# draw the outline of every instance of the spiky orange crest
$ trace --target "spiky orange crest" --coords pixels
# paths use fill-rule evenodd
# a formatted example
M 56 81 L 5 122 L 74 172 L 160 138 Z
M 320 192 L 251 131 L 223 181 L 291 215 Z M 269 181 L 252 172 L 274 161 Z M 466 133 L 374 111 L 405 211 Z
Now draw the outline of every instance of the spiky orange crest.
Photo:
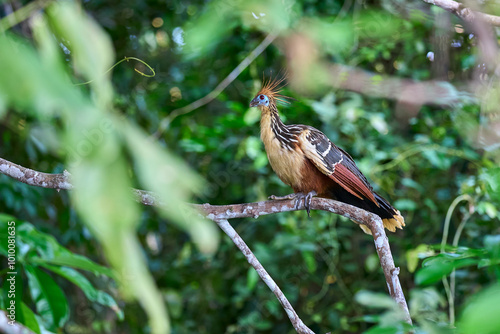
M 257 94 L 257 96 L 261 94 L 266 95 L 272 103 L 276 104 L 278 102 L 286 104 L 291 103 L 286 100 L 291 98 L 281 94 L 280 93 L 282 89 L 285 85 L 283 83 L 287 78 L 286 74 L 281 76 L 277 76 L 273 78 L 271 76 L 268 80 L 263 79 L 263 86 Z

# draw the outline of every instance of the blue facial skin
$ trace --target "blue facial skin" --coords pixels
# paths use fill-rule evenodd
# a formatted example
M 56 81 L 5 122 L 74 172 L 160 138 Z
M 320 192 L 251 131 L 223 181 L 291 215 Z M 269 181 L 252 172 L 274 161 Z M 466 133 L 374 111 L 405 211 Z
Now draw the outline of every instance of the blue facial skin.
M 250 107 L 256 107 L 260 105 L 267 106 L 269 105 L 269 99 L 266 95 L 260 94 L 261 95 L 257 95 L 250 103 Z

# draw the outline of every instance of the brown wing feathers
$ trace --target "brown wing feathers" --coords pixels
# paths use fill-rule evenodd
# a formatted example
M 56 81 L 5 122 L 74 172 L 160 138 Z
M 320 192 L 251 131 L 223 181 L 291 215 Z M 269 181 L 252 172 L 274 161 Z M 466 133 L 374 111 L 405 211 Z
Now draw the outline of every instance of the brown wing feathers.
M 379 206 L 373 194 L 372 189 L 365 177 L 361 173 L 350 156 L 331 142 L 323 133 L 311 127 L 306 127 L 299 138 L 302 149 L 307 158 L 311 160 L 316 167 L 334 181 L 351 194 L 361 199 L 367 199 Z

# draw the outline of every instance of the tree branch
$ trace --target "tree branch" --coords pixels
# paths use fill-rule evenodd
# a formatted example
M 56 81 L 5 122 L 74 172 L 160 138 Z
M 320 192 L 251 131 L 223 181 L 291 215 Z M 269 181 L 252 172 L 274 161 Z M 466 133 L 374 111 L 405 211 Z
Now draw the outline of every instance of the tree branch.
M 455 15 L 464 21 L 470 23 L 474 23 L 475 18 L 479 18 L 484 22 L 494 26 L 500 26 L 500 17 L 492 15 L 474 11 L 471 9 L 466 7 L 461 3 L 451 0 L 422 0 L 425 2 L 439 7 Z
M 374 97 L 391 99 L 403 103 L 413 105 L 422 105 L 453 106 L 461 102 L 466 98 L 470 98 L 470 93 L 459 91 L 450 82 L 433 80 L 425 81 L 420 81 L 383 75 L 363 70 L 358 68 L 340 64 L 333 64 L 329 67 L 331 81 L 331 85 L 336 88 L 348 90 Z
M 0 159 L 0 173 L 4 174 L 21 182 L 26 184 L 44 188 L 61 189 L 68 190 L 73 188 L 73 187 L 70 181 L 70 175 L 66 170 L 61 174 L 51 174 L 40 172 L 27 168 L 21 166 L 1 158 Z
M 291 72 L 290 82 L 293 88 L 299 91 L 312 88 L 316 85 L 315 80 L 311 78 L 311 73 L 321 72 L 323 78 L 321 83 L 338 89 L 351 91 L 373 97 L 391 99 L 397 101 L 396 114 L 401 107 L 407 112 L 410 108 L 416 115 L 421 105 L 454 106 L 472 100 L 471 92 L 459 90 L 449 82 L 432 80 L 420 81 L 375 73 L 355 67 L 323 60 L 319 52 L 310 52 L 310 50 L 316 50 L 321 47 L 309 37 L 300 33 L 287 35 L 284 43 L 289 65 Z M 465 89 L 471 90 L 465 84 Z
M 0 311 L 0 331 L 1 333 L 10 334 L 34 334 L 34 332 L 22 325 L 17 322 L 17 321 L 12 324 L 11 324 L 6 312 L 1 310 Z
M 201 215 L 215 222 L 226 233 L 245 256 L 248 261 L 276 296 L 285 310 L 292 324 L 298 333 L 313 333 L 302 321 L 282 292 L 242 239 L 228 222 L 228 219 L 251 217 L 258 218 L 259 216 L 305 209 L 303 204 L 295 209 L 293 200 L 272 200 L 252 203 L 224 205 L 196 204 L 191 204 Z M 376 249 L 386 280 L 389 292 L 393 300 L 400 306 L 404 313 L 404 319 L 407 323 L 412 324 L 407 305 L 398 276 L 400 269 L 395 267 L 394 262 L 382 221 L 378 216 L 359 208 L 337 201 L 321 198 L 313 198 L 311 204 L 311 210 L 321 210 L 341 215 L 350 219 L 359 224 L 363 224 L 369 227 L 373 235 Z M 21 182 L 40 187 L 60 189 L 72 189 L 69 173 L 57 174 L 50 174 L 38 172 L 21 166 L 0 158 L 0 172 Z M 155 194 L 148 191 L 133 189 L 137 201 L 145 205 L 156 206 L 163 205 Z
M 159 128 L 151 137 L 158 138 L 164 132 L 175 118 L 188 113 L 210 102 L 214 99 L 232 82 L 237 78 L 240 73 L 254 61 L 256 57 L 260 55 L 275 39 L 278 36 L 276 32 L 271 32 L 266 37 L 237 67 L 233 69 L 229 75 L 219 83 L 215 89 L 205 96 L 193 102 L 186 106 L 174 110 L 166 117 L 161 120 Z
M 315 334 L 312 330 L 307 327 L 299 317 L 281 290 L 275 282 L 255 256 L 248 246 L 229 223 L 227 219 L 223 219 L 219 220 L 215 220 L 218 226 L 226 233 L 245 256 L 250 264 L 257 272 L 260 277 L 274 294 L 281 304 L 295 329 L 300 334 Z

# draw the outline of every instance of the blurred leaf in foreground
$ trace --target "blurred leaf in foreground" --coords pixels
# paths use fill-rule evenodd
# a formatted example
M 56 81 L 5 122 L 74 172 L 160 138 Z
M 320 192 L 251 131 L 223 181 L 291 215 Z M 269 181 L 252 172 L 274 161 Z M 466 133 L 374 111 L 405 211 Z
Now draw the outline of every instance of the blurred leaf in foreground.
M 488 334 L 495 334 L 500 332 L 500 302 L 500 285 L 497 284 L 475 295 L 465 308 L 460 319 L 459 324 L 460 332 L 464 334 L 471 334 L 475 333 Z

